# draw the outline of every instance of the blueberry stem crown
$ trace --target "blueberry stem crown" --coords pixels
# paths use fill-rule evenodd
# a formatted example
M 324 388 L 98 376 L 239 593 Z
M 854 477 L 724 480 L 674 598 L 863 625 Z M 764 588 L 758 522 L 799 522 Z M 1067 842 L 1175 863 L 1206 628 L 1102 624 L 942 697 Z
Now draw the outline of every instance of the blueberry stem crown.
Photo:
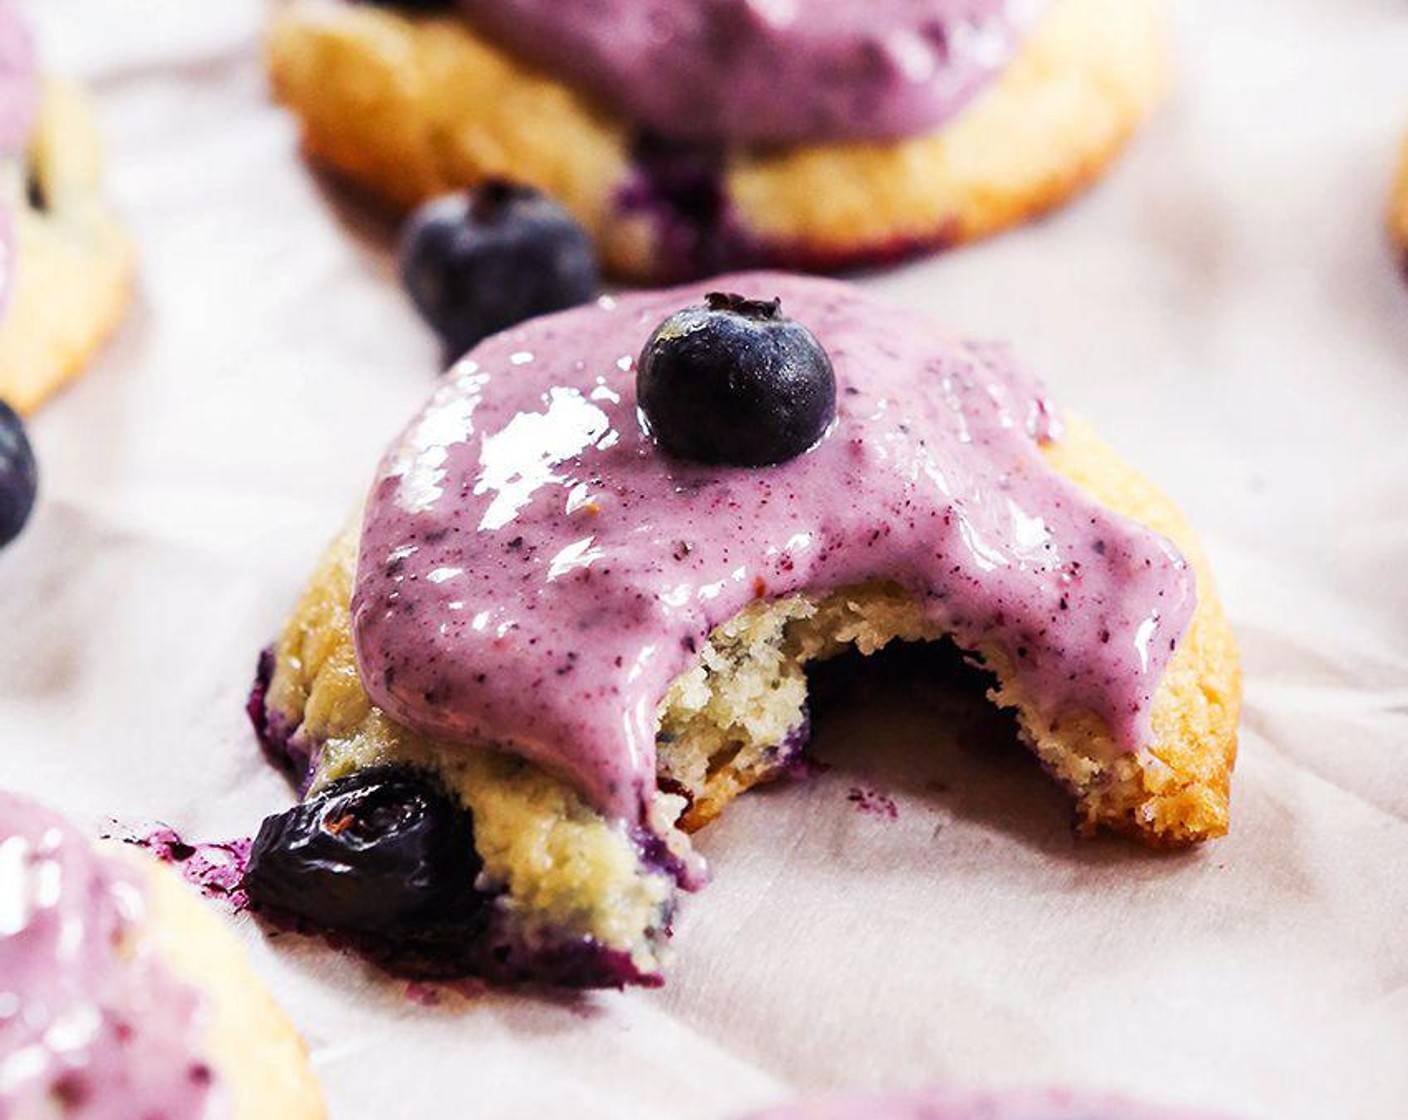
M 784 318 L 781 311 L 781 299 L 777 297 L 770 300 L 754 300 L 737 293 L 711 292 L 706 295 L 706 303 L 709 310 L 731 312 L 753 321 L 766 322 L 777 322 Z
M 505 208 L 516 201 L 534 197 L 536 192 L 520 184 L 502 179 L 490 179 L 484 181 L 472 194 L 471 211 L 473 218 L 480 223 L 488 223 L 494 221 Z

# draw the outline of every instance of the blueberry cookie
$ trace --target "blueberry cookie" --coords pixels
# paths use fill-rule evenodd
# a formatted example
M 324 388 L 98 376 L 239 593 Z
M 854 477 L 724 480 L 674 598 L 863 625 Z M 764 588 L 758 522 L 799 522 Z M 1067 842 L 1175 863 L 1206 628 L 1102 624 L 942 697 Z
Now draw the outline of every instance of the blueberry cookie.
M 402 208 L 488 178 L 518 179 L 553 194 L 592 232 L 611 271 L 636 280 L 686 279 L 726 268 L 766 265 L 823 270 L 880 262 L 981 237 L 1052 208 L 1098 177 L 1161 97 L 1167 80 L 1164 35 L 1157 0 L 844 0 L 617 0 L 586 6 L 535 0 L 487 0 L 401 5 L 408 12 L 340 0 L 288 0 L 275 14 L 268 49 L 275 92 L 300 118 L 306 148 L 313 157 Z
M 1205 1112 L 1150 1106 L 1107 1095 L 1058 1090 L 999 1093 L 967 1093 L 940 1091 L 908 1095 L 855 1097 L 770 1109 L 750 1116 L 747 1120 L 1228 1120 Z
M 1072 798 L 1080 830 L 1112 829 L 1154 847 L 1181 847 L 1225 832 L 1240 694 L 1237 654 L 1202 551 L 1182 515 L 1072 416 L 1060 417 L 1038 382 L 1001 345 L 966 342 L 839 282 L 751 272 L 692 287 L 621 297 L 533 321 L 490 338 L 453 369 L 387 454 L 362 514 L 331 548 L 262 667 L 249 709 L 267 750 L 297 778 L 307 803 L 267 822 L 255 846 L 248 889 L 255 899 L 383 939 L 422 966 L 587 985 L 656 981 L 678 894 L 704 881 L 688 837 L 746 789 L 789 772 L 808 742 L 807 664 L 854 647 L 867 654 L 891 642 L 950 639 L 991 675 L 991 700 L 1015 713 L 1023 739 Z
M 1390 232 L 1404 268 L 1408 273 L 1408 140 L 1405 141 L 1396 181 L 1393 191 L 1389 216 Z
M 134 257 L 128 237 L 102 199 L 99 144 L 94 120 L 83 96 L 69 84 L 37 75 L 29 34 L 10 5 L 0 5 L 0 397 L 21 412 L 29 412 L 76 374 L 112 332 L 129 302 Z
M 16 795 L 0 792 L 0 1115 L 19 1120 L 41 1120 L 57 1116 L 163 1117 L 169 1120 L 314 1120 L 324 1115 L 320 1092 L 310 1073 L 302 1043 L 254 976 L 236 943 L 169 870 L 121 851 L 95 848 L 60 817 Z

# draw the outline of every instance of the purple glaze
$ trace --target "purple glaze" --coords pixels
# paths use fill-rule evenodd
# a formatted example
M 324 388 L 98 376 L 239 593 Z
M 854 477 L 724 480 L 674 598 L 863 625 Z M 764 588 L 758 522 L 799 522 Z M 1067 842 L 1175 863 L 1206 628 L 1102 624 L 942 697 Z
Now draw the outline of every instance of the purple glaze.
M 598 0 L 570 4 L 555 0 L 458 0 L 469 22 L 508 48 L 584 89 L 638 126 L 672 138 L 737 143 L 787 143 L 904 137 L 935 129 L 963 109 L 994 75 L 1007 66 L 1028 28 L 1050 0 Z
M 1195 603 L 1194 575 L 1169 541 L 1102 508 L 1047 466 L 1039 447 L 1058 427 L 1039 386 L 1001 347 L 956 341 L 910 313 L 837 282 L 762 273 L 721 277 L 710 284 L 624 297 L 537 320 L 488 340 L 453 370 L 388 454 L 368 502 L 353 602 L 353 629 L 362 678 L 374 702 L 403 724 L 449 741 L 496 745 L 555 769 L 604 810 L 634 819 L 654 783 L 657 703 L 711 629 L 758 597 L 830 590 L 883 577 L 900 583 L 967 649 L 989 641 L 1005 649 L 1044 719 L 1054 724 L 1070 709 L 1094 710 L 1126 751 L 1147 742 L 1150 700 Z M 784 311 L 810 327 L 831 354 L 838 383 L 837 422 L 816 449 L 769 469 L 703 468 L 665 460 L 641 430 L 634 398 L 635 358 L 655 325 L 711 288 L 782 300 Z
M 747 1120 L 1227 1120 L 1205 1112 L 1151 1106 L 1108 1095 L 1083 1093 L 1061 1089 L 1023 1090 L 1006 1093 L 965 1093 L 941 1091 L 904 1095 L 837 1098 L 829 1101 L 780 1107 L 751 1115 Z
M 54 1101 L 64 1116 L 86 1120 L 131 1120 L 136 1117 L 190 1120 L 208 1115 L 217 1089 L 200 1047 L 203 1010 L 200 994 L 171 975 L 150 945 L 136 937 L 146 914 L 146 891 L 139 873 L 96 850 L 61 818 L 17 796 L 0 792 L 0 1116 L 47 1116 Z
M 0 1 L 0 163 L 23 153 L 32 129 L 38 101 L 38 88 L 32 40 L 18 13 L 11 4 Z M 7 306 L 14 266 L 13 218 L 4 205 L 0 203 L 0 317 Z

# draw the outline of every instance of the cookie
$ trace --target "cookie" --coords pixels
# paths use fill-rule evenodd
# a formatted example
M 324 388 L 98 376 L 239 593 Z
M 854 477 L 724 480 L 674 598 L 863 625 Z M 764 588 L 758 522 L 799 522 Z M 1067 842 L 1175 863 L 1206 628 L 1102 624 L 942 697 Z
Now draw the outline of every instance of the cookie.
M 94 847 L 58 816 L 15 795 L 0 792 L 0 888 L 10 893 L 9 919 L 0 929 L 0 989 L 18 1000 L 20 1014 L 0 1018 L 0 1112 L 19 1117 L 49 1116 L 55 1100 L 75 1109 L 96 1097 L 112 1115 L 217 1116 L 238 1120 L 314 1120 L 324 1115 L 321 1093 L 309 1069 L 303 1044 L 250 968 L 238 944 L 168 868 L 114 847 Z M 77 1021 L 92 1024 L 85 1037 L 53 1048 L 48 1041 L 63 1034 L 53 1024 Z
M 681 279 L 727 268 L 769 265 L 828 270 L 886 261 L 979 238 L 1041 214 L 1095 180 L 1160 100 L 1167 82 L 1164 29 L 1156 0 L 1054 0 L 1015 58 L 959 114 L 939 127 L 896 139 L 755 145 L 682 143 L 640 131 L 629 118 L 483 37 L 458 18 L 411 15 L 330 0 L 294 0 L 277 9 L 269 36 L 269 63 L 275 93 L 300 119 L 305 148 L 313 158 L 401 209 L 492 177 L 527 182 L 557 196 L 592 233 L 610 270 L 638 282 Z
M 93 114 L 81 92 L 60 80 L 44 79 L 41 85 L 35 128 L 24 156 L 0 167 L 0 209 L 8 209 L 13 239 L 12 283 L 7 306 L 0 318 L 0 396 L 22 413 L 30 412 L 78 374 L 113 332 L 130 302 L 134 264 L 132 242 L 102 197 L 100 147 Z
M 267 751 L 292 774 L 315 808 L 298 827 L 318 828 L 319 798 L 385 797 L 389 775 L 421 775 L 441 815 L 464 811 L 475 846 L 473 899 L 450 891 L 456 916 L 436 916 L 436 940 L 455 945 L 454 969 L 583 985 L 658 981 L 678 892 L 703 884 L 689 837 L 749 787 L 784 776 L 801 760 L 809 734 L 806 664 L 853 648 L 868 654 L 892 641 L 951 638 L 993 677 L 990 699 L 1015 713 L 1023 739 L 1072 798 L 1080 831 L 1112 830 L 1156 848 L 1182 847 L 1225 833 L 1241 691 L 1236 647 L 1198 539 L 1175 506 L 1073 417 L 1058 420 L 1044 390 L 1002 347 L 957 341 L 908 313 L 834 282 L 758 272 L 719 278 L 714 287 L 758 298 L 710 296 L 702 327 L 675 331 L 671 312 L 700 305 L 703 286 L 614 298 L 506 331 L 469 354 L 388 453 L 365 513 L 331 548 L 262 667 L 249 710 Z M 637 351 L 678 336 L 703 344 L 711 314 L 737 336 L 809 328 L 833 366 L 834 417 L 814 446 L 766 468 L 682 462 L 661 451 L 663 416 L 638 421 Z M 309 897 L 286 864 L 283 900 Z M 707 401 L 684 411 L 687 424 L 711 424 Z M 734 376 L 748 356 L 726 351 L 721 359 Z M 417 921 L 398 911 L 394 941 Z
M 1408 140 L 1405 140 L 1399 168 L 1392 194 L 1389 216 L 1389 224 L 1390 234 L 1396 247 L 1405 271 L 1408 271 Z

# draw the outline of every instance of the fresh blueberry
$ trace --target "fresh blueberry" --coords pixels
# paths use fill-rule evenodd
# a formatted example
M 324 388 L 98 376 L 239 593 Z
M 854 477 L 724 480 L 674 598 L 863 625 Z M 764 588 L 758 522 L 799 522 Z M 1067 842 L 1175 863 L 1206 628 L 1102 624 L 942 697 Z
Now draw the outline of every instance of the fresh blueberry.
M 662 322 L 646 344 L 637 366 L 637 400 L 651 435 L 668 456 L 716 465 L 761 466 L 780 463 L 800 455 L 818 442 L 835 415 L 836 384 L 832 364 L 822 345 L 805 326 L 783 315 L 780 300 L 756 301 L 735 294 L 709 293 L 706 306 L 686 308 Z
M 243 885 L 251 900 L 309 919 L 324 927 L 368 933 L 387 933 L 407 923 L 434 921 L 464 898 L 482 866 L 474 847 L 471 817 L 432 776 L 400 765 L 365 769 L 335 782 L 303 804 L 264 821 L 252 846 Z
M 33 509 L 37 492 L 37 464 L 22 421 L 15 411 L 3 401 L 0 401 L 0 547 L 4 547 L 16 538 L 26 523 Z
M 421 314 L 440 336 L 453 357 L 458 357 L 482 339 L 536 315 L 571 307 L 594 298 L 599 288 L 598 264 L 589 235 L 561 206 L 529 187 L 491 180 L 471 192 L 445 196 L 426 204 L 412 216 L 402 237 L 399 256 L 402 281 Z

